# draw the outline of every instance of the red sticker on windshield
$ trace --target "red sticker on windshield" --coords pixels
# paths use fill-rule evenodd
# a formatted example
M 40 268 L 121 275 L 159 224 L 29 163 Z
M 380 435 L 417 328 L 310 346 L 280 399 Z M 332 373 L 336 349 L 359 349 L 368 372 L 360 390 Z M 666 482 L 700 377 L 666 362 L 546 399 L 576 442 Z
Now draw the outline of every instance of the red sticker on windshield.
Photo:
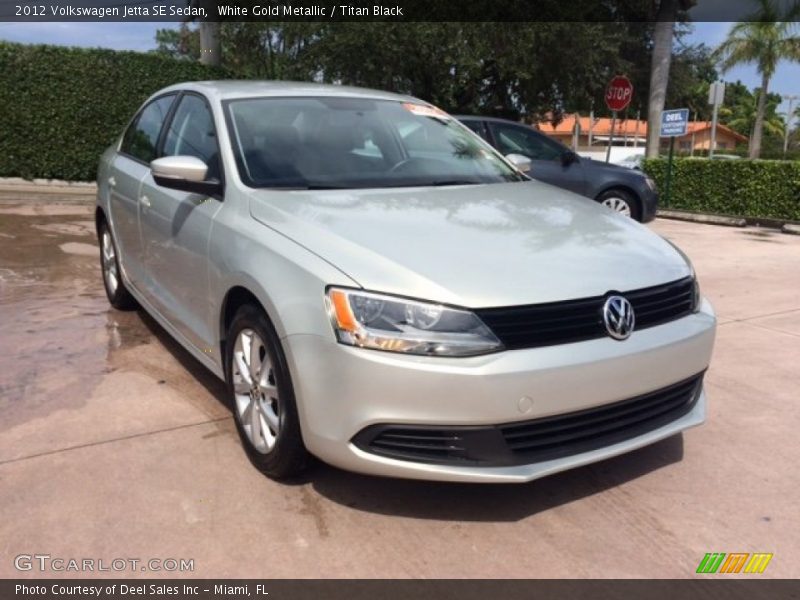
M 434 106 L 411 103 L 403 103 L 403 107 L 414 115 L 446 119 L 451 119 L 452 117 L 442 110 Z

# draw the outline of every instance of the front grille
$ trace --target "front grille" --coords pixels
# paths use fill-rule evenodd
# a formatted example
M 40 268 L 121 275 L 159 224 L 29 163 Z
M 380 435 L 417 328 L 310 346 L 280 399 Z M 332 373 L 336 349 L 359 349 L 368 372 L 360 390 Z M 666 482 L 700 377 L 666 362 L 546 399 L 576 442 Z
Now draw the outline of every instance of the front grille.
M 588 409 L 528 421 L 486 426 L 422 426 L 381 424 L 368 427 L 357 434 L 352 442 L 364 451 L 392 458 L 417 462 L 470 466 L 507 466 L 540 462 L 591 451 L 634 438 L 659 428 L 685 415 L 695 406 L 701 390 L 703 373 L 662 389 L 625 400 Z
M 479 309 L 473 311 L 494 333 L 507 349 L 518 349 L 570 343 L 606 337 L 607 333 L 602 318 L 602 308 L 607 296 L 599 296 L 584 299 L 532 305 Z M 626 292 L 609 292 L 626 297 L 632 304 L 635 316 L 635 331 L 668 322 L 686 316 L 692 312 L 694 299 L 694 282 L 691 276 L 677 281 L 662 285 Z
M 694 307 L 694 282 L 692 277 L 687 278 L 668 284 L 621 294 L 630 301 L 633 307 L 636 321 L 635 328 L 640 329 L 654 326 L 683 317 L 691 313 Z

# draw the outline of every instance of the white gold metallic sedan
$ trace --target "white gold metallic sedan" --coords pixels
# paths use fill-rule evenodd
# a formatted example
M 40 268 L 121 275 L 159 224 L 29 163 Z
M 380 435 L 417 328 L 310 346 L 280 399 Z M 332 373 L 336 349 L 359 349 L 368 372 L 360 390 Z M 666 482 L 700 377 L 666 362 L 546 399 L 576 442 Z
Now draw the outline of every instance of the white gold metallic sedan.
M 453 118 L 421 100 L 389 93 L 336 86 L 258 82 L 204 82 L 171 86 L 149 98 L 99 164 L 96 219 L 105 289 L 114 308 L 144 308 L 199 361 L 225 381 L 239 435 L 253 465 L 278 479 L 298 474 L 312 455 L 341 468 L 372 474 L 451 481 L 522 482 L 629 451 L 703 423 L 706 407 L 702 381 L 710 360 L 716 324 L 712 307 L 702 298 L 689 260 L 676 248 L 641 225 L 565 191 L 532 180 Z

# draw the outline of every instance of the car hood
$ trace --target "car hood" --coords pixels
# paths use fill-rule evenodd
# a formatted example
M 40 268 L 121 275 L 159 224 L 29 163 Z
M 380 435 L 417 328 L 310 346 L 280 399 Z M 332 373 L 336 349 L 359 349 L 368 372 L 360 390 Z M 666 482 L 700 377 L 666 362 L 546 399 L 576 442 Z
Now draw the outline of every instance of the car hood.
M 643 226 L 579 196 L 542 183 L 528 182 L 435 188 L 399 188 L 360 190 L 286 191 L 257 190 L 251 193 L 251 216 L 293 240 L 338 268 L 364 288 L 474 308 L 560 301 L 658 285 L 690 274 L 690 266 L 670 244 Z
M 598 172 L 610 173 L 615 175 L 622 174 L 631 174 L 630 168 L 620 163 L 607 163 L 603 161 L 591 159 L 581 159 L 586 161 L 586 165 L 592 170 Z M 634 176 L 641 177 L 646 177 L 642 172 L 636 172 Z M 625 164 L 635 165 L 635 163 L 631 161 Z

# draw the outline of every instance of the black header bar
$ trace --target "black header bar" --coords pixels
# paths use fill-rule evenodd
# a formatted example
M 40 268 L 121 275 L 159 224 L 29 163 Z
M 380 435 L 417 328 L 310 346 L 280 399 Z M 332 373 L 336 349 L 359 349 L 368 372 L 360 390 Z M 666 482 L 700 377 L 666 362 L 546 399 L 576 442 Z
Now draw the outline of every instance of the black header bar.
M 0 22 L 38 22 L 81 21 L 85 22 L 128 21 L 180 22 L 185 21 L 296 21 L 319 22 L 343 21 L 360 22 L 434 22 L 438 21 L 485 22 L 629 22 L 657 21 L 659 17 L 652 0 L 333 0 L 322 1 L 316 0 L 0 0 Z M 757 4 L 750 0 L 676 0 L 679 8 L 679 19 L 694 21 L 747 21 Z M 777 0 L 779 5 L 790 0 Z

